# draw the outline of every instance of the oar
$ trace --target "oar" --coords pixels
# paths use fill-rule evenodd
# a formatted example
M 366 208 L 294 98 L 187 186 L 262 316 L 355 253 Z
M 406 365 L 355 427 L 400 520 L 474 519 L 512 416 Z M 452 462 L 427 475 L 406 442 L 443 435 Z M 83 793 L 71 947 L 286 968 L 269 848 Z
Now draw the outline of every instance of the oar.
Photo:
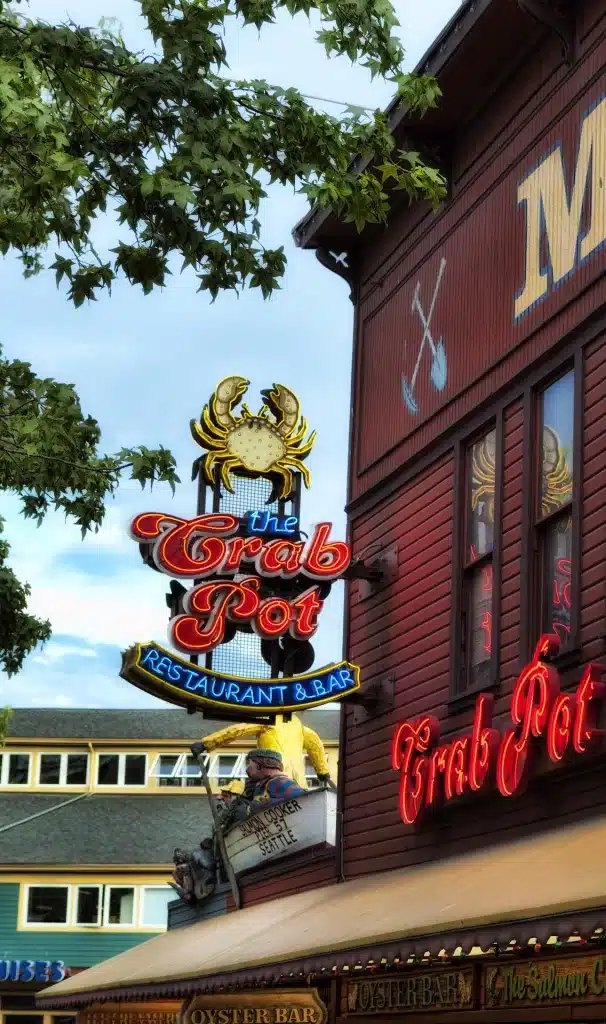
M 236 909 L 241 909 L 241 898 L 237 880 L 227 853 L 224 835 L 221 826 L 220 816 L 216 807 L 203 754 L 203 745 L 195 742 L 190 748 L 199 766 L 211 810 L 215 832 L 221 857 L 225 867 L 235 903 Z

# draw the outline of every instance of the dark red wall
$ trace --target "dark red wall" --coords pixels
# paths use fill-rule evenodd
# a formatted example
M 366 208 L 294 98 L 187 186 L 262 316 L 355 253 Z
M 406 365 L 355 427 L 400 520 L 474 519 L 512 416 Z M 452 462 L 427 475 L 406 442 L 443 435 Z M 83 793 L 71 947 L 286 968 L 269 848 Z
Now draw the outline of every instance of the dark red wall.
M 558 141 L 563 144 L 568 181 L 576 159 L 582 114 L 606 92 L 606 2 L 593 0 L 579 14 L 581 53 L 572 70 L 564 67 L 556 43 L 548 39 L 533 61 L 514 72 L 486 108 L 455 132 L 453 196 L 438 215 L 422 215 L 417 208 L 401 214 L 363 254 L 356 346 L 349 529 L 355 556 L 372 545 L 397 546 L 398 578 L 373 597 L 357 582 L 348 588 L 347 656 L 361 667 L 363 683 L 395 677 L 394 711 L 359 721 L 356 708 L 345 708 L 344 817 L 344 877 L 412 865 L 606 811 L 605 755 L 579 761 L 558 772 L 541 763 L 525 794 L 508 800 L 495 792 L 448 806 L 415 830 L 400 821 L 398 805 L 399 776 L 390 766 L 390 745 L 396 723 L 425 714 L 437 715 L 445 741 L 470 730 L 474 708 L 451 701 L 453 553 L 456 445 L 497 414 L 503 423 L 503 500 L 500 524 L 499 651 L 495 725 L 507 726 L 512 688 L 528 654 L 522 610 L 526 488 L 532 431 L 527 400 L 529 384 L 581 353 L 583 422 L 579 655 L 560 669 L 563 687 L 574 688 L 587 661 L 606 659 L 606 499 L 606 254 L 604 246 L 516 324 L 513 314 L 515 294 L 524 281 L 524 215 L 517 205 L 517 184 Z M 416 388 L 420 414 L 414 418 L 402 404 L 400 376 L 411 372 L 422 331 L 410 308 L 416 282 L 420 281 L 426 313 L 441 255 L 448 261 L 433 320 L 434 338 L 443 337 L 448 359 L 448 386 L 441 396 L 429 387 L 427 355 Z
M 584 319 L 587 313 L 587 290 L 598 283 L 606 265 L 604 246 L 543 300 L 516 322 L 513 303 L 525 277 L 525 212 L 518 204 L 518 184 L 557 145 L 561 145 L 569 184 L 574 170 L 583 115 L 606 91 L 603 69 L 606 59 L 603 4 L 593 1 L 579 17 L 582 57 L 569 72 L 562 63 L 556 39 L 550 39 L 519 69 L 513 59 L 509 79 L 487 107 L 456 131 L 453 149 L 452 198 L 438 214 L 422 214 L 417 207 L 400 214 L 374 244 L 363 250 L 356 359 L 356 391 L 351 498 L 357 498 L 426 447 Z M 412 373 L 422 335 L 421 322 L 411 303 L 418 283 L 422 304 L 427 315 L 441 258 L 446 266 L 431 325 L 434 339 L 444 339 L 449 377 L 441 394 L 430 386 L 427 346 L 414 392 L 420 411 L 413 416 L 402 402 L 401 375 Z

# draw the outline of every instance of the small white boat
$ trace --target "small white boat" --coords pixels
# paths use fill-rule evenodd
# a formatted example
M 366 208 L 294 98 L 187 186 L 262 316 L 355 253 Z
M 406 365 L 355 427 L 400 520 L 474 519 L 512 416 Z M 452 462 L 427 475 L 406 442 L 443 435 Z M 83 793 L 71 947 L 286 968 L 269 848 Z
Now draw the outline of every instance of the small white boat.
M 249 871 L 263 864 L 281 859 L 314 847 L 334 847 L 336 842 L 336 793 L 331 789 L 312 790 L 300 797 L 262 809 L 244 821 L 233 826 L 225 835 L 226 852 L 236 875 Z

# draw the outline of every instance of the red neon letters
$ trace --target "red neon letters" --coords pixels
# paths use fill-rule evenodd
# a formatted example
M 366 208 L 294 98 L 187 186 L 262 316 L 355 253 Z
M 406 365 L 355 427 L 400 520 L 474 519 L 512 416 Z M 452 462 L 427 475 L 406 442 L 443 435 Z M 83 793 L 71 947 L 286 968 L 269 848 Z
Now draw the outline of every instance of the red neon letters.
M 599 679 L 605 669 L 597 665 L 588 665 L 575 694 L 560 694 L 559 673 L 543 659 L 558 652 L 559 642 L 557 635 L 541 636 L 532 661 L 519 675 L 512 697 L 510 714 L 512 726 L 501 735 L 492 725 L 494 700 L 488 693 L 477 697 L 472 733 L 440 746 L 438 720 L 429 716 L 398 725 L 393 736 L 391 757 L 392 768 L 400 772 L 400 814 L 403 822 L 409 826 L 418 821 L 423 811 L 442 800 L 447 801 L 494 784 L 504 797 L 522 792 L 541 739 L 551 762 L 558 763 L 572 750 L 578 754 L 586 753 L 602 741 L 603 731 L 597 728 L 598 703 L 606 691 L 606 686 Z
M 260 577 L 282 577 L 287 579 L 303 574 L 316 581 L 330 581 L 340 576 L 347 568 L 351 559 L 350 547 L 343 541 L 329 541 L 331 523 L 318 523 L 307 545 L 289 538 L 264 539 L 261 535 L 237 536 L 241 521 L 233 515 L 221 513 L 206 514 L 189 520 L 165 513 L 146 513 L 136 516 L 131 525 L 131 536 L 140 543 L 150 545 L 157 568 L 174 577 L 195 579 L 198 584 L 187 594 L 183 614 L 176 616 L 170 624 L 170 638 L 178 649 L 187 653 L 205 653 L 223 642 L 228 621 L 250 625 L 262 638 L 275 639 L 289 632 L 296 639 L 309 640 L 317 631 L 317 617 L 323 606 L 318 586 L 313 586 L 292 601 L 281 597 L 260 598 Z M 242 563 L 252 563 L 258 575 L 232 582 L 228 577 L 242 573 Z
M 235 583 L 227 580 L 204 583 L 189 592 L 185 601 L 186 613 L 174 618 L 170 624 L 169 633 L 174 646 L 186 653 L 205 653 L 223 642 L 227 620 L 243 623 L 250 622 L 256 634 L 269 639 L 275 639 L 289 632 L 296 639 L 309 640 L 317 630 L 317 615 L 324 603 L 318 598 L 318 587 L 312 587 L 292 601 L 277 597 L 260 600 L 259 593 L 260 581 L 258 577 L 249 577 Z
M 351 559 L 350 545 L 342 541 L 329 541 L 331 523 L 324 522 L 317 525 L 307 545 L 283 537 L 266 542 L 259 536 L 235 537 L 241 521 L 234 516 L 221 513 L 203 515 L 189 521 L 173 515 L 160 513 L 142 513 L 131 522 L 131 535 L 137 542 L 151 544 L 155 563 L 160 570 L 174 577 L 204 579 L 215 574 L 224 575 L 240 573 L 242 562 L 254 563 L 256 571 L 261 576 L 291 578 L 302 573 L 315 580 L 329 581 L 338 578 L 347 568 Z

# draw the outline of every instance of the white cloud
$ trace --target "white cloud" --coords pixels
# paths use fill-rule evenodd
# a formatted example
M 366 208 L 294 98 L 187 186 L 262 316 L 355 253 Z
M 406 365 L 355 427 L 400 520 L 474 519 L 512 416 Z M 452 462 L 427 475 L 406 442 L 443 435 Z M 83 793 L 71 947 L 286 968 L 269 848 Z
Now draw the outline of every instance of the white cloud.
M 71 646 L 59 643 L 53 641 L 44 648 L 40 653 L 36 654 L 32 657 L 32 661 L 37 664 L 47 665 L 61 660 L 67 657 L 90 658 L 94 658 L 98 657 L 98 653 L 93 648 L 81 646 Z

